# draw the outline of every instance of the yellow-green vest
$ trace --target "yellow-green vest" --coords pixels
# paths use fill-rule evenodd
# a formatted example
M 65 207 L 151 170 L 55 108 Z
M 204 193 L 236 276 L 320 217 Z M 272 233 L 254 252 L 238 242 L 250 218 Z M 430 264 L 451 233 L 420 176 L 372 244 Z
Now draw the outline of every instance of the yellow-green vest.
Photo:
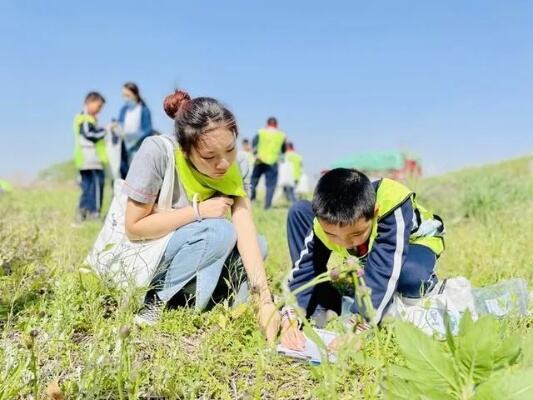
M 377 236 L 378 225 L 381 220 L 389 215 L 408 199 L 411 201 L 417 218 L 418 229 L 411 233 L 409 243 L 423 245 L 429 248 L 439 257 L 444 249 L 444 240 L 442 236 L 444 231 L 443 225 L 438 236 L 424 236 L 421 228 L 429 223 L 442 223 L 439 217 L 435 215 L 417 203 L 415 193 L 402 184 L 396 181 L 387 178 L 383 178 L 379 185 L 376 195 L 376 200 L 378 207 L 378 214 L 374 219 L 370 236 L 368 251 L 370 251 Z M 341 246 L 335 244 L 329 239 L 319 223 L 316 217 L 313 222 L 314 233 L 322 242 L 327 248 L 336 253 L 346 257 L 350 255 L 347 249 Z
M 282 131 L 270 129 L 265 129 L 258 130 L 257 158 L 262 162 L 266 164 L 271 165 L 275 164 L 278 160 L 280 156 L 282 147 L 285 141 L 286 135 Z
M 243 179 L 239 167 L 236 162 L 232 163 L 223 177 L 218 179 L 208 177 L 195 169 L 189 162 L 182 151 L 179 148 L 175 150 L 175 168 L 189 201 L 196 199 L 201 202 L 206 200 L 218 193 L 228 196 L 243 197 L 247 196 L 244 186 Z
M 7 193 L 14 191 L 12 186 L 9 182 L 2 179 L 0 179 L 0 193 L 4 192 Z
M 101 139 L 95 142 L 91 142 L 81 135 L 80 131 L 81 127 L 84 123 L 87 123 L 96 125 L 96 118 L 93 116 L 84 112 L 76 115 L 73 126 L 75 139 L 74 160 L 76 168 L 80 170 L 87 169 L 103 169 L 108 162 L 105 140 Z
M 302 156 L 294 151 L 286 151 L 285 155 L 288 161 L 291 165 L 292 167 L 293 177 L 295 181 L 299 181 L 302 175 Z

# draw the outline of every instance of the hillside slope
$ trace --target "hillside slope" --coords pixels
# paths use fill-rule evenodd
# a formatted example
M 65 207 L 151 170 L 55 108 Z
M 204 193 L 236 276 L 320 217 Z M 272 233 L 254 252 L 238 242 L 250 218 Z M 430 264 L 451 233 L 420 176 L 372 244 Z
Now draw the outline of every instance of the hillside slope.
M 48 189 L 41 186 L 0 196 L 0 325 L 1 329 L 0 362 L 0 398 L 27 398 L 34 388 L 41 392 L 55 378 L 59 378 L 62 389 L 69 398 L 110 398 L 148 396 L 165 396 L 171 398 L 212 398 L 221 399 L 244 398 L 377 398 L 383 371 L 389 365 L 401 362 L 395 340 L 386 332 L 375 335 L 361 351 L 355 350 L 337 365 L 312 367 L 279 357 L 266 347 L 256 325 L 251 308 L 229 309 L 223 305 L 203 314 L 184 308 L 166 312 L 162 322 L 155 327 L 141 330 L 131 325 L 137 303 L 99 281 L 80 274 L 79 268 L 100 227 L 98 223 L 89 223 L 80 229 L 70 228 L 79 193 L 69 185 Z M 414 183 L 421 202 L 443 217 L 447 228 L 446 251 L 440 260 L 438 273 L 441 277 L 463 275 L 479 286 L 515 276 L 523 276 L 533 285 L 532 245 L 533 239 L 533 156 L 499 164 L 465 170 Z M 257 228 L 267 237 L 270 250 L 266 265 L 275 289 L 280 294 L 280 285 L 290 265 L 285 237 L 286 208 L 278 208 L 268 212 L 256 209 Z M 532 333 L 531 318 L 503 321 L 503 328 L 525 336 Z M 130 335 L 119 335 L 120 327 L 129 327 Z

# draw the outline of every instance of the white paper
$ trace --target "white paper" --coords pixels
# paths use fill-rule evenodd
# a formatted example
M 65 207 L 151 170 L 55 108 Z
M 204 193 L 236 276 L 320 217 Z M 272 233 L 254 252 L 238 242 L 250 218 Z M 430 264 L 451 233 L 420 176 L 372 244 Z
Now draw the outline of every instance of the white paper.
M 278 354 L 279 353 L 289 357 L 308 361 L 314 363 L 319 363 L 322 361 L 321 356 L 321 352 L 319 346 L 309 338 L 306 335 L 306 345 L 304 351 L 297 351 L 289 349 L 280 344 L 277 347 Z M 319 336 L 323 343 L 326 347 L 337 337 L 337 333 L 319 329 L 314 329 L 315 333 Z M 332 353 L 328 352 L 328 358 L 330 362 L 336 362 L 336 356 Z

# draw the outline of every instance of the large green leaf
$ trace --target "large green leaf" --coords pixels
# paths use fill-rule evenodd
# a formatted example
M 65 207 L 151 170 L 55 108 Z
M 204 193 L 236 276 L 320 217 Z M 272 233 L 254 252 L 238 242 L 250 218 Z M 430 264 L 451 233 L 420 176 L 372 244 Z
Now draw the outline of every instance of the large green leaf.
M 494 349 L 494 369 L 497 370 L 513 364 L 517 363 L 519 357 L 521 352 L 522 339 L 517 335 L 512 335 L 503 341 L 500 341 L 498 346 Z
M 419 394 L 414 391 L 418 391 L 413 385 L 406 381 L 398 377 L 389 376 L 383 383 L 382 387 L 384 394 L 385 399 L 396 400 L 409 400 L 416 399 Z
M 459 366 L 463 380 L 467 384 L 471 382 L 475 384 L 479 384 L 485 381 L 493 372 L 505 367 L 515 362 L 520 352 L 520 341 L 515 337 L 510 337 L 503 341 L 500 336 L 498 322 L 493 316 L 484 316 L 475 323 L 467 323 L 456 340 L 456 346 L 455 357 Z
M 468 332 L 470 331 L 474 324 L 470 311 L 467 309 L 463 315 L 460 321 L 459 330 L 459 336 L 463 336 L 464 335 Z
M 521 364 L 526 367 L 533 368 L 533 333 L 531 330 L 523 340 L 522 343 L 522 349 L 523 355 L 522 359 Z
M 429 337 L 412 325 L 398 321 L 396 332 L 400 349 L 405 357 L 406 363 L 406 368 L 413 372 L 413 379 L 422 384 L 427 390 L 436 389 L 448 393 L 459 393 L 459 385 L 455 368 L 452 359 L 440 343 Z
M 460 367 L 462 376 L 469 382 L 477 384 L 488 378 L 493 371 L 494 361 L 493 351 L 498 345 L 497 336 L 498 338 L 497 325 L 494 319 L 489 317 L 482 317 L 476 323 L 467 325 L 467 329 L 462 330 L 456 341 L 456 348 L 455 357 Z
M 415 382 L 411 380 L 406 380 L 398 376 L 389 376 L 383 383 L 382 388 L 386 399 L 397 400 L 456 400 L 457 396 L 439 390 L 435 388 L 430 388 L 419 382 Z
M 472 400 L 529 400 L 533 399 L 533 369 L 528 369 L 513 373 L 502 373 L 496 374 L 487 381 L 477 387 L 476 393 Z

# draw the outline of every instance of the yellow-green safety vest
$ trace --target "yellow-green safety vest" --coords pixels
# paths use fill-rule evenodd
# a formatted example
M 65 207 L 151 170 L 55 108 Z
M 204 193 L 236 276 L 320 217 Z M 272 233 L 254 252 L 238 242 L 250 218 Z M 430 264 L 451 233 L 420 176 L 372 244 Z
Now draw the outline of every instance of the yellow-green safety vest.
M 292 167 L 293 177 L 295 181 L 299 181 L 302 175 L 302 156 L 294 151 L 286 151 L 285 155 L 288 161 L 291 165 Z
M 175 149 L 175 166 L 180 182 L 185 190 L 188 200 L 193 201 L 195 197 L 199 201 L 203 201 L 209 199 L 217 193 L 223 194 L 227 196 L 246 197 L 246 193 L 240 170 L 236 162 L 232 163 L 228 170 L 222 178 L 218 179 L 211 178 L 201 173 L 191 166 L 180 149 Z
M 266 164 L 271 165 L 275 164 L 278 160 L 280 156 L 282 147 L 285 140 L 286 136 L 284 132 L 277 130 L 263 128 L 265 129 L 259 129 L 258 134 L 257 157 L 261 162 Z
M 89 163 L 93 163 L 98 160 L 102 168 L 108 163 L 108 158 L 106 150 L 105 140 L 103 138 L 95 142 L 91 142 L 83 137 L 80 132 L 81 126 L 86 123 L 96 125 L 96 118 L 89 114 L 85 113 L 81 113 L 76 115 L 73 126 L 75 140 L 74 159 L 75 165 L 77 169 L 93 169 Z
M 379 222 L 384 218 L 388 216 L 408 199 L 412 202 L 413 208 L 418 220 L 419 218 L 417 231 L 411 232 L 409 243 L 414 244 L 423 245 L 431 249 L 438 257 L 444 251 L 444 240 L 442 236 L 444 231 L 443 225 L 438 235 L 423 235 L 421 228 L 424 224 L 440 222 L 442 225 L 441 219 L 417 203 L 415 193 L 402 184 L 396 181 L 387 178 L 383 178 L 379 185 L 376 195 L 376 200 L 378 207 L 378 215 L 374 218 L 369 241 L 368 251 L 370 251 L 375 240 L 378 234 L 377 231 Z M 328 249 L 344 257 L 346 257 L 350 255 L 347 249 L 332 242 L 327 236 L 316 217 L 313 222 L 314 233 Z
M 12 186 L 9 182 L 2 179 L 0 179 L 0 193 L 3 192 L 8 193 L 13 191 L 13 187 Z

